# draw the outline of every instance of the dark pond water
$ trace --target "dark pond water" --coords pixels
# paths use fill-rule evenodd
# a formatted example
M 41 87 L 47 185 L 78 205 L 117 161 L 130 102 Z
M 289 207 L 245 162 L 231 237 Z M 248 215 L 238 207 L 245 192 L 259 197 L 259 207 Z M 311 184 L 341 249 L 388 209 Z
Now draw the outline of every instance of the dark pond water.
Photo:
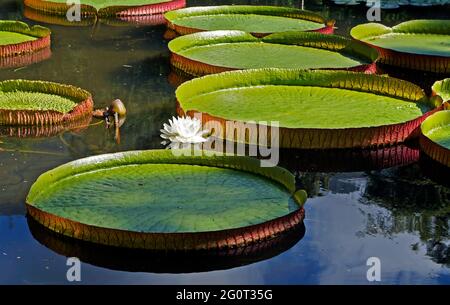
M 324 153 L 282 152 L 282 165 L 297 173 L 300 183 L 308 190 L 310 197 L 306 206 L 305 227 L 293 233 L 230 258 L 219 253 L 209 257 L 176 256 L 118 251 L 92 247 L 59 238 L 28 221 L 25 215 L 24 201 L 31 184 L 43 172 L 65 162 L 89 155 L 126 150 L 160 148 L 159 127 L 175 113 L 174 87 L 168 81 L 170 73 L 166 43 L 163 39 L 164 27 L 139 26 L 116 26 L 101 24 L 95 28 L 48 25 L 53 31 L 52 57 L 48 60 L 22 68 L 0 70 L 0 79 L 23 78 L 56 81 L 80 86 L 92 92 L 97 106 L 106 106 L 113 98 L 120 98 L 126 102 L 130 114 L 123 127 L 121 144 L 115 144 L 113 133 L 102 125 L 95 125 L 83 130 L 46 138 L 28 138 L 0 137 L 0 284 L 38 284 L 49 283 L 66 284 L 66 256 L 79 256 L 82 261 L 82 284 L 116 283 L 125 284 L 272 284 L 358 283 L 366 284 L 366 262 L 369 257 L 380 257 L 382 283 L 450 283 L 449 233 L 450 189 L 426 177 L 426 168 L 434 175 L 442 170 L 419 160 L 419 154 L 413 143 L 411 147 L 395 147 L 384 151 Z M 336 6 L 320 1 L 306 1 L 306 7 L 337 20 L 338 33 L 346 35 L 352 26 L 366 21 L 366 8 L 362 5 L 354 7 Z M 450 16 L 448 8 L 405 8 L 398 10 L 382 11 L 383 22 L 389 25 L 415 18 L 444 18 Z M 0 18 L 30 21 L 24 17 L 21 1 L 0 0 Z M 402 75 L 426 87 L 435 76 L 407 73 L 393 69 L 392 73 Z M 220 1 L 226 3 L 270 4 L 300 6 L 299 1 L 268 1 Z M 188 1 L 188 6 L 214 4 L 214 1 Z

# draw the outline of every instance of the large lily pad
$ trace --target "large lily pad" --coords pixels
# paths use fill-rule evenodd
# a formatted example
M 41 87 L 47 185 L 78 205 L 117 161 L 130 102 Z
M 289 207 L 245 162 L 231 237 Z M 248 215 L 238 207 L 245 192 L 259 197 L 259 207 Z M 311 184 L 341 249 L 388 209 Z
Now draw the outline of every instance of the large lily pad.
M 171 10 L 180 8 L 186 5 L 186 0 L 80 0 L 82 17 L 97 16 L 101 17 L 132 16 L 138 16 L 158 14 Z M 65 16 L 72 5 L 68 5 L 66 0 L 24 0 L 25 5 L 37 11 L 40 11 L 49 14 Z
M 261 168 L 258 160 L 245 157 L 174 156 L 170 150 L 129 152 L 93 157 L 69 163 L 42 175 L 33 186 L 27 199 L 28 211 L 37 221 L 55 231 L 76 238 L 108 245 L 136 248 L 159 249 L 210 249 L 237 246 L 259 240 L 263 240 L 294 227 L 301 222 L 303 213 L 301 207 L 306 199 L 304 191 L 295 191 L 294 177 L 287 171 L 280 168 Z
M 201 31 L 224 30 L 239 30 L 251 33 L 259 36 L 263 36 L 271 33 L 289 31 L 317 31 L 330 34 L 333 32 L 334 21 L 327 21 L 321 16 L 312 12 L 294 8 L 271 6 L 225 5 L 219 6 L 190 7 L 165 13 L 169 29 L 173 30 L 177 35 L 183 35 Z
M 86 116 L 91 116 L 93 105 L 91 94 L 81 89 L 72 86 L 49 82 L 22 80 L 9 80 L 0 82 L 0 125 L 31 125 L 42 126 L 73 122 L 82 119 Z
M 425 154 L 426 154 L 432 159 L 450 168 L 450 110 L 444 110 L 436 113 L 427 118 L 421 125 L 422 137 L 421 135 L 420 142 L 421 148 Z
M 391 28 L 377 23 L 370 23 L 356 26 L 351 31 L 351 36 L 366 43 L 375 47 L 379 50 L 382 62 L 388 64 L 413 69 L 442 73 L 450 73 L 450 20 L 412 20 L 397 25 Z
M 171 60 L 172 65 L 182 71 L 196 76 L 238 69 L 267 68 L 332 69 L 346 69 L 364 71 L 370 73 L 376 71 L 376 61 L 378 54 L 376 50 L 363 44 L 343 37 L 318 33 L 292 32 L 275 33 L 262 38 L 257 38 L 250 34 L 240 31 L 213 31 L 196 33 L 179 37 L 169 42 L 169 48 L 172 53 Z
M 423 120 L 429 111 L 442 106 L 436 101 L 427 98 L 422 89 L 411 83 L 397 79 L 382 76 L 342 71 L 309 71 L 290 69 L 255 69 L 220 73 L 192 80 L 181 85 L 176 92 L 179 105 L 179 114 L 195 115 L 201 113 L 203 122 L 216 121 L 223 127 L 217 136 L 239 141 L 233 131 L 236 126 L 231 126 L 227 132 L 227 122 L 238 122 L 237 126 L 256 127 L 268 123 L 257 123 L 275 121 L 279 123 L 280 146 L 288 148 L 344 148 L 377 146 L 402 142 L 407 139 Z M 247 135 L 240 140 L 248 142 L 251 136 Z
M 3 62 L 4 58 L 20 55 L 27 53 L 36 52 L 43 49 L 50 49 L 50 37 L 51 33 L 49 29 L 44 27 L 38 26 L 29 27 L 28 25 L 22 22 L 16 21 L 0 20 L 0 58 Z

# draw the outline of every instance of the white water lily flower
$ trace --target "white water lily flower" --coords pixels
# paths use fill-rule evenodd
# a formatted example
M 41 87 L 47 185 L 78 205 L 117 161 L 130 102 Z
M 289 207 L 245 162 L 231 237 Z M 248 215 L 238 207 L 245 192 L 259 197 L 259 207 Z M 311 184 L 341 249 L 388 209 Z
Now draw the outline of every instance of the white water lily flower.
M 170 147 L 179 146 L 179 144 L 194 144 L 206 142 L 208 140 L 207 136 L 210 132 L 206 130 L 202 130 L 202 125 L 200 120 L 196 118 L 186 117 L 180 117 L 176 118 L 174 117 L 170 120 L 169 118 L 169 124 L 164 123 L 163 125 L 164 129 L 161 129 L 161 138 L 162 138 L 171 142 Z M 165 140 L 163 143 L 164 144 L 168 143 Z

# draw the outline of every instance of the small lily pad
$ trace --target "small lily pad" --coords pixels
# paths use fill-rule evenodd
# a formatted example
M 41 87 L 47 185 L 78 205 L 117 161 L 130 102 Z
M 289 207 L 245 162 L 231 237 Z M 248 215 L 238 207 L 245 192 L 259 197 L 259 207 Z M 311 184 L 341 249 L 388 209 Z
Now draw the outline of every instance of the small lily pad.
M 18 21 L 0 20 L 0 59 L 2 59 L 23 54 L 36 52 L 50 47 L 50 37 L 51 33 L 49 29 L 44 27 L 38 26 L 29 27 L 28 25 L 22 22 Z
M 72 86 L 49 82 L 24 80 L 7 80 L 0 83 L 0 125 L 34 125 L 38 126 L 51 125 L 75 121 L 81 119 L 86 116 L 91 116 L 93 105 L 91 94 L 81 89 Z

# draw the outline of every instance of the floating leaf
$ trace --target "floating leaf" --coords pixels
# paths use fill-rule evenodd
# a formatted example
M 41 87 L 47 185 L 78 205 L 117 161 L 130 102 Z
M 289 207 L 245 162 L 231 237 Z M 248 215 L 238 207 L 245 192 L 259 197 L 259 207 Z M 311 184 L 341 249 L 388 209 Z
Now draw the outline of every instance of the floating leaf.
M 429 117 L 422 123 L 421 128 L 422 134 L 420 140 L 420 144 L 422 151 L 432 159 L 450 168 L 450 110 L 445 110 L 437 112 Z
M 50 49 L 50 37 L 51 33 L 49 29 L 47 28 L 36 25 L 31 27 L 24 23 L 19 21 L 0 20 L 0 60 L 4 61 L 8 57 L 20 55 L 22 54 L 35 52 L 44 49 Z
M 42 175 L 32 187 L 27 199 L 28 213 L 39 222 L 54 231 L 72 237 L 102 244 L 125 247 L 153 249 L 214 249 L 238 246 L 266 239 L 297 226 L 303 219 L 302 206 L 307 197 L 296 194 L 293 175 L 281 168 L 265 168 L 260 166 L 259 160 L 246 157 L 214 156 L 174 156 L 171 150 L 126 152 L 86 158 L 63 165 Z
M 222 30 L 239 30 L 255 34 L 261 36 L 276 32 L 293 31 L 316 31 L 328 34 L 333 33 L 334 27 L 334 20 L 328 21 L 318 14 L 309 11 L 286 7 L 270 6 L 228 5 L 214 6 L 192 7 L 176 10 L 165 13 L 165 16 L 168 21 L 168 28 L 173 31 L 178 35 L 183 35 L 201 31 Z
M 239 31 L 212 31 L 196 33 L 179 37 L 169 42 L 169 48 L 172 53 L 171 62 L 174 67 L 186 73 L 196 76 L 240 69 L 261 68 L 288 68 L 311 69 L 346 69 L 371 73 L 376 71 L 376 62 L 378 55 L 376 50 L 363 44 L 350 39 L 334 35 L 327 35 L 319 33 L 297 32 L 287 32 L 271 34 L 263 38 L 257 38 L 245 32 Z
M 32 125 L 41 126 L 58 124 L 76 121 L 92 114 L 93 104 L 91 94 L 77 87 L 50 82 L 22 80 L 7 80 L 0 83 L 0 125 Z
M 288 148 L 344 148 L 377 146 L 402 142 L 407 139 L 420 124 L 431 109 L 442 106 L 427 98 L 422 89 L 411 83 L 390 77 L 342 71 L 310 71 L 291 69 L 255 69 L 220 73 L 192 80 L 181 85 L 176 92 L 179 115 L 201 113 L 203 122 L 216 121 L 222 125 L 222 132 L 219 136 L 236 141 L 236 137 L 232 130 L 227 131 L 226 123 L 235 122 L 257 128 L 252 122 L 279 122 L 280 146 Z M 242 141 L 249 141 L 248 134 Z
M 412 69 L 442 73 L 450 73 L 450 20 L 412 20 L 397 25 L 391 28 L 377 23 L 369 23 L 356 26 L 351 31 L 351 36 L 368 44 L 377 48 L 380 53 L 381 62 L 391 65 Z

